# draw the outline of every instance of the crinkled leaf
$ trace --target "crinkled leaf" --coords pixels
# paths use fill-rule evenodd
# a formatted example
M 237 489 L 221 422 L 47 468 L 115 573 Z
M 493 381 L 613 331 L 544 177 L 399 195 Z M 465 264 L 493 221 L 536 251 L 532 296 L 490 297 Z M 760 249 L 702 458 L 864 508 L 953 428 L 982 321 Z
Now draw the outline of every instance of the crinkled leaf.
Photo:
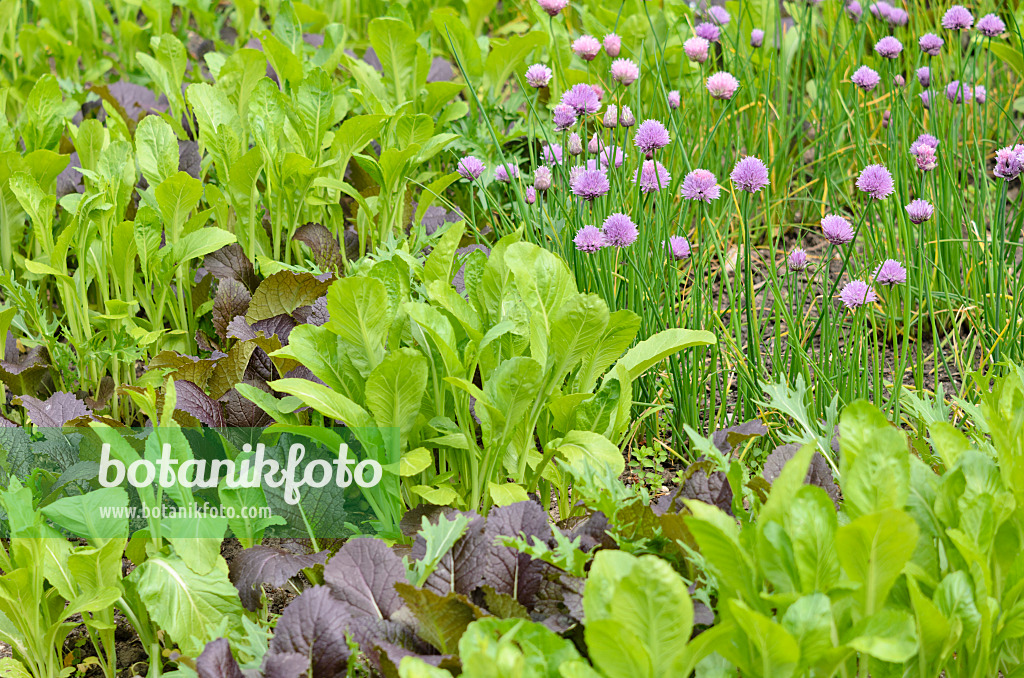
M 207 644 L 203 651 L 196 660 L 195 668 L 199 678 L 245 678 L 237 662 L 231 653 L 228 639 L 220 638 Z
M 355 538 L 346 542 L 325 566 L 324 579 L 336 598 L 347 605 L 349 616 L 365 615 L 388 620 L 402 605 L 394 584 L 405 579 L 405 568 L 400 558 L 378 538 Z
M 20 396 L 19 401 L 25 408 L 33 424 L 43 428 L 62 428 L 68 421 L 81 417 L 87 417 L 92 415 L 92 411 L 80 400 L 74 394 L 58 391 L 53 394 L 45 401 L 26 395 Z
M 230 322 L 237 316 L 244 316 L 248 309 L 251 298 L 250 293 L 242 283 L 232 278 L 223 278 L 219 283 L 213 306 L 213 324 L 216 332 L 221 339 L 227 339 L 227 329 Z
M 265 664 L 275 656 L 297 654 L 307 659 L 310 678 L 329 678 L 345 674 L 350 652 L 345 636 L 349 618 L 345 604 L 331 595 L 330 589 L 325 586 L 316 586 L 306 591 L 292 602 L 277 621 L 275 632 L 265 659 Z
M 529 542 L 533 536 L 545 541 L 549 539 L 551 532 L 545 512 L 536 502 L 526 501 L 492 509 L 487 520 L 486 540 L 493 546 L 484 564 L 483 584 L 491 586 L 497 592 L 511 595 L 524 605 L 529 606 L 541 584 L 543 563 L 532 559 L 527 555 L 508 547 L 493 545 L 497 536 L 522 536 Z
M 275 588 L 282 586 L 304 568 L 311 568 L 318 564 L 325 564 L 330 551 L 322 551 L 310 555 L 292 553 L 284 549 L 261 545 L 257 545 L 243 550 L 236 555 L 229 567 L 229 578 L 238 590 L 243 606 L 249 610 L 255 610 L 259 605 L 261 584 L 267 584 Z
M 459 641 L 469 624 L 486 616 L 485 611 L 473 604 L 467 597 L 452 592 L 442 596 L 428 590 L 415 588 L 407 583 L 399 582 L 395 587 L 402 599 L 410 609 L 417 621 L 418 632 L 421 637 L 443 653 L 451 653 L 457 650 Z
M 214 400 L 195 384 L 186 380 L 175 380 L 175 387 L 177 394 L 177 399 L 175 405 L 176 409 L 184 412 L 190 415 L 206 426 L 221 428 L 225 426 L 222 407 L 220 403 Z
M 237 243 L 233 243 L 207 255 L 204 260 L 204 267 L 219 280 L 232 279 L 242 283 L 250 292 L 256 289 L 259 282 L 252 263 L 246 256 L 241 246 Z
M 312 304 L 327 291 L 330 281 L 322 281 L 310 273 L 293 273 L 289 271 L 279 271 L 263 281 L 253 294 L 246 317 L 249 323 L 283 314 L 289 314 L 298 307 Z
M 314 262 L 321 270 L 330 271 L 339 271 L 342 263 L 340 245 L 337 239 L 326 227 L 319 223 L 309 222 L 298 228 L 292 238 L 307 245 L 311 250 Z

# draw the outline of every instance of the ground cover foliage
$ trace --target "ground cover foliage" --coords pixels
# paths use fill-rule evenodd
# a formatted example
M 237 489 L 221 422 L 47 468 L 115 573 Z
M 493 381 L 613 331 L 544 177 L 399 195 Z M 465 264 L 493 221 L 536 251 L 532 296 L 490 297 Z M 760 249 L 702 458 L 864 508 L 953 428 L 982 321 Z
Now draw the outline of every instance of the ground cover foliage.
M 958 5 L 830 0 L 786 2 L 580 1 L 159 0 L 57 3 L 0 0 L 0 645 L 0 675 L 217 678 L 520 676 L 561 677 L 1024 676 L 1024 258 L 1019 176 L 1024 169 L 1021 9 L 990 0 Z M 313 491 L 294 504 L 280 487 L 101 487 L 101 453 L 127 467 L 173 449 L 179 465 L 213 458 L 249 464 L 259 441 L 279 456 L 300 440 L 327 461 L 343 443 L 384 469 L 380 484 Z M 166 509 L 208 504 L 268 509 L 257 517 L 167 516 Z

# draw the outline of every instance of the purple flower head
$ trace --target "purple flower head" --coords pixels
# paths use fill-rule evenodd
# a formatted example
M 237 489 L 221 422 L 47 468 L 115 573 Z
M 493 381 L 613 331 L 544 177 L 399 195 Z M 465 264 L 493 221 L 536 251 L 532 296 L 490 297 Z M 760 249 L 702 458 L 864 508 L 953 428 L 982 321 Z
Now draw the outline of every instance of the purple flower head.
M 998 150 L 995 157 L 996 161 L 994 172 L 994 176 L 1008 180 L 1018 177 L 1024 168 L 1024 145 L 1018 145 L 1012 147 L 1008 146 Z
M 880 82 L 880 77 L 878 73 L 866 65 L 857 69 L 851 77 L 851 81 L 858 87 L 865 92 L 869 92 L 875 88 Z
M 508 163 L 497 166 L 495 173 L 496 180 L 503 183 L 511 183 L 512 179 L 519 177 L 519 167 L 511 163 Z
M 934 94 L 934 90 L 926 90 L 918 94 L 925 109 L 930 109 L 931 100 Z
M 731 20 L 731 16 L 727 10 L 724 7 L 713 5 L 707 8 L 707 14 L 711 21 L 720 26 L 727 26 Z
M 484 163 L 474 156 L 469 155 L 460 160 L 457 167 L 458 173 L 466 180 L 471 181 L 480 177 L 485 168 Z
M 930 146 L 923 146 L 915 153 L 917 166 L 922 171 L 929 171 L 934 170 L 937 166 L 937 158 L 936 149 Z
M 899 261 L 892 259 L 886 259 L 881 265 L 876 268 L 873 278 L 876 284 L 891 286 L 899 285 L 906 283 L 907 277 L 907 271 Z
M 627 87 L 638 79 L 639 75 L 639 69 L 636 63 L 629 59 L 621 58 L 615 60 L 611 66 L 610 72 L 613 80 Z
M 594 37 L 589 35 L 584 35 L 577 39 L 572 44 L 572 50 L 577 56 L 586 61 L 592 61 L 601 50 L 601 42 Z
M 681 104 L 681 96 L 679 90 L 673 90 L 668 93 L 667 99 L 669 107 L 673 110 L 678 109 Z
M 947 85 L 945 92 L 947 99 L 952 103 L 959 104 L 964 102 L 965 98 L 969 100 L 973 95 L 971 89 L 966 83 L 962 83 L 958 80 L 954 80 Z
M 608 246 L 612 246 L 621 248 L 630 246 L 635 242 L 638 236 L 638 231 L 636 226 L 628 215 L 620 213 L 613 213 L 607 217 L 602 226 L 605 242 Z
M 877 295 L 871 286 L 865 282 L 860 280 L 853 280 L 845 285 L 838 297 L 848 309 L 855 309 L 865 304 L 877 301 Z
M 974 87 L 974 98 L 976 103 L 982 104 L 986 103 L 987 99 L 987 90 L 984 86 L 979 84 Z
M 926 146 L 936 150 L 940 144 L 939 138 L 923 132 L 911 145 L 911 153 L 916 155 L 918 150 Z
M 718 43 L 720 36 L 720 29 L 714 24 L 708 22 L 704 22 L 697 25 L 694 30 L 695 35 L 704 39 L 712 43 Z
M 603 37 L 603 45 L 606 53 L 609 57 L 614 58 L 618 56 L 621 50 L 621 37 L 614 33 L 609 33 Z
M 571 106 L 577 116 L 593 114 L 599 110 L 600 104 L 600 99 L 597 94 L 591 86 L 585 83 L 580 83 L 575 85 L 564 93 L 560 103 Z
M 943 38 L 933 33 L 926 33 L 919 38 L 918 43 L 922 52 L 929 56 L 938 56 L 941 52 L 944 42 Z
M 682 183 L 681 194 L 684 199 L 693 200 L 698 200 L 708 203 L 719 198 L 721 190 L 713 173 L 705 169 L 695 169 L 686 175 Z
M 599 153 L 603 146 L 603 143 L 596 132 L 595 132 L 588 143 L 587 148 L 588 153 L 593 154 Z
M 603 99 L 604 91 L 600 84 L 595 83 L 590 85 L 590 86 L 598 100 L 599 105 Z
M 909 21 L 909 16 L 907 12 L 901 8 L 893 7 L 886 18 L 890 25 L 895 26 L 906 26 Z
M 528 186 L 525 190 L 524 194 L 524 198 L 527 204 L 534 204 L 536 201 L 536 188 L 533 186 Z
M 574 156 L 580 155 L 583 151 L 583 147 L 582 140 L 578 133 L 574 132 L 567 138 L 567 149 L 570 154 Z
M 622 106 L 621 113 L 619 120 L 619 125 L 624 128 L 631 128 L 635 123 L 635 119 L 631 109 L 627 106 Z
M 552 186 L 552 174 L 551 169 L 546 166 L 539 166 L 534 171 L 534 187 L 540 191 L 546 191 Z
M 830 214 L 824 217 L 821 221 L 821 225 L 824 236 L 828 241 L 834 245 L 842 245 L 851 242 L 854 238 L 854 232 L 848 221 L 840 215 Z
M 640 124 L 634 136 L 634 143 L 636 147 L 646 153 L 662 148 L 670 143 L 670 137 L 668 131 L 661 122 L 653 119 L 648 119 Z
M 858 189 L 869 194 L 872 199 L 879 200 L 884 199 L 890 195 L 894 189 L 893 179 L 888 169 L 882 165 L 878 164 L 869 165 L 863 169 L 856 183 Z
M 546 13 L 553 17 L 560 13 L 569 3 L 569 0 L 538 0 L 538 3 Z
M 708 59 L 709 41 L 702 37 L 695 36 L 688 39 L 684 42 L 684 51 L 690 60 L 699 63 L 703 63 Z
M 577 173 L 571 184 L 573 194 L 581 198 L 586 201 L 591 201 L 598 197 L 603 196 L 609 191 L 610 187 L 606 172 L 602 169 L 585 169 Z
M 872 4 L 869 6 L 869 10 L 875 19 L 887 19 L 893 8 L 891 4 L 883 0 Z
M 557 165 L 562 162 L 563 152 L 562 146 L 556 142 L 551 144 L 545 144 L 542 148 L 542 155 L 546 163 Z
M 890 123 L 891 115 L 891 111 L 887 109 L 883 114 L 882 123 L 883 128 L 887 129 Z
M 1006 26 L 1002 19 L 997 14 L 988 14 L 981 18 L 977 23 L 977 30 L 984 35 L 988 37 L 997 37 L 1006 31 Z
M 556 131 L 563 131 L 570 128 L 576 124 L 577 120 L 577 116 L 572 106 L 564 103 L 560 103 L 553 108 L 553 121 Z
M 733 76 L 726 72 L 718 72 L 708 77 L 706 82 L 706 86 L 712 97 L 716 99 L 727 100 L 732 98 L 736 91 L 739 85 L 739 81 Z
M 884 58 L 895 59 L 901 52 L 903 47 L 899 40 L 892 36 L 886 36 L 879 40 L 875 46 L 875 51 Z
M 730 178 L 734 185 L 741 190 L 753 193 L 758 191 L 770 184 L 769 174 L 766 165 L 759 159 L 753 156 L 747 156 L 738 161 L 730 174 Z
M 931 81 L 930 76 L 930 68 L 926 66 L 917 69 L 916 74 L 918 79 L 921 86 L 926 88 L 930 86 Z
M 764 35 L 764 30 L 755 28 L 751 32 L 750 45 L 755 48 L 759 48 L 763 45 Z
M 681 260 L 689 257 L 691 253 L 691 248 L 689 243 L 685 237 L 676 235 L 674 235 L 669 237 L 669 244 L 673 257 L 677 260 Z
M 642 168 L 634 173 L 633 182 L 639 185 L 642 192 L 647 193 L 659 191 L 660 189 L 667 188 L 671 180 L 671 176 L 665 167 L 659 162 L 652 160 L 644 160 Z
M 553 75 L 552 69 L 542 64 L 533 64 L 527 70 L 525 76 L 527 82 L 529 86 L 536 88 L 546 87 L 549 83 Z
M 845 10 L 849 17 L 855 21 L 859 21 L 863 12 L 861 5 L 857 0 L 853 0 L 846 5 Z
M 616 127 L 618 123 L 618 111 L 616 106 L 610 103 L 606 108 L 602 123 L 605 128 L 611 129 Z
M 593 225 L 585 225 L 579 230 L 574 238 L 574 243 L 578 251 L 592 253 L 601 249 L 605 244 L 604 237 L 600 229 Z
M 808 264 L 808 258 L 806 252 L 800 248 L 795 248 L 790 254 L 788 258 L 788 264 L 790 269 L 799 271 L 805 269 Z
M 625 156 L 621 148 L 614 146 L 607 146 L 602 148 L 600 154 L 600 164 L 605 167 L 614 166 L 616 169 L 622 166 Z
M 906 80 L 902 74 L 898 74 L 894 77 L 893 82 L 894 86 L 898 88 L 902 88 L 906 85 Z
M 911 222 L 915 224 L 920 224 L 930 219 L 934 212 L 934 208 L 928 201 L 921 199 L 917 199 L 905 206 L 905 210 Z
M 952 5 L 945 13 L 941 21 L 943 28 L 950 30 L 965 30 L 971 28 L 974 20 L 972 15 L 965 7 L 958 5 Z

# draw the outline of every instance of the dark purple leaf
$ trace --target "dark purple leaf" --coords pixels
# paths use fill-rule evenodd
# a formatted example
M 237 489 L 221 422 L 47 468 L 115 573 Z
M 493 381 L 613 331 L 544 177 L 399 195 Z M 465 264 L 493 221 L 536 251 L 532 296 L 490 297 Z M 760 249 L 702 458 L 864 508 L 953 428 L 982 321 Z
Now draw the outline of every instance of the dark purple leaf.
M 614 545 L 614 539 L 607 533 L 608 521 L 603 512 L 598 511 L 591 514 L 568 529 L 562 531 L 571 540 L 580 539 L 579 548 L 586 553 L 600 545 L 611 549 Z
M 828 462 L 820 452 L 814 452 L 804 483 L 818 486 L 825 490 L 838 509 L 840 498 L 840 493 Z M 776 448 L 768 457 L 765 462 L 762 474 L 765 480 L 771 485 L 778 478 L 784 467 L 796 454 L 802 447 L 798 444 L 787 444 Z
M 304 33 L 302 37 L 304 42 L 310 46 L 318 49 L 324 45 L 324 36 L 320 33 Z
M 232 387 L 220 400 L 223 405 L 225 420 L 228 426 L 232 427 L 255 428 L 261 428 L 272 424 L 274 420 L 260 408 L 246 398 L 240 395 L 236 389 Z
M 201 168 L 201 157 L 198 150 L 198 146 L 197 142 L 189 140 L 179 140 L 179 170 L 187 173 L 194 178 L 199 179 Z
M 349 621 L 348 606 L 331 595 L 330 589 L 325 586 L 316 586 L 304 592 L 287 607 L 277 622 L 275 632 L 264 660 L 264 667 L 273 660 L 272 655 L 298 654 L 309 659 L 310 678 L 332 678 L 345 674 L 350 652 L 345 636 L 345 631 Z
M 293 311 L 292 316 L 299 324 L 309 324 L 319 326 L 323 326 L 329 319 L 329 313 L 327 309 L 327 300 L 326 295 L 319 298 L 310 305 L 297 308 Z
M 228 326 L 234 318 L 244 316 L 248 308 L 251 299 L 251 295 L 246 287 L 236 279 L 230 278 L 225 278 L 220 280 L 213 307 L 213 324 L 216 332 L 221 339 L 227 339 Z
M 196 660 L 195 668 L 199 678 L 245 678 L 237 662 L 231 653 L 228 639 L 220 638 L 207 644 L 202 652 Z
M 70 154 L 69 164 L 60 173 L 56 179 L 56 198 L 59 200 L 66 195 L 77 192 L 80 193 L 84 191 L 84 187 L 83 176 L 80 171 L 81 165 L 77 151 Z
M 261 545 L 257 545 L 237 553 L 229 567 L 229 578 L 238 590 L 243 606 L 249 610 L 256 610 L 259 605 L 261 595 L 260 586 L 264 584 L 277 588 L 282 586 L 304 568 L 311 568 L 318 564 L 325 564 L 329 554 L 327 550 L 308 555 L 295 554 L 283 549 Z
M 485 561 L 483 583 L 492 587 L 496 592 L 509 594 L 515 597 L 520 603 L 529 607 L 541 583 L 542 561 L 534 561 L 527 555 L 505 546 L 494 545 L 499 536 L 522 536 L 529 542 L 534 535 L 546 543 L 551 540 L 551 532 L 545 512 L 536 502 L 525 501 L 492 509 L 488 516 L 485 537 L 492 548 Z
M 379 72 L 383 72 L 383 67 L 375 51 L 372 47 L 368 47 L 364 53 L 362 60 Z
M 252 327 L 256 332 L 263 332 L 266 337 L 278 336 L 282 345 L 287 345 L 291 330 L 295 328 L 297 324 L 295 320 L 289 315 L 283 313 L 273 317 L 257 321 Z
M 731 507 L 733 496 L 732 489 L 728 482 L 726 474 L 719 471 L 708 475 L 705 470 L 701 469 L 695 472 L 686 480 L 682 492 L 683 497 L 694 499 L 716 506 L 731 515 Z
M 469 520 L 465 534 L 457 540 L 450 550 L 442 556 L 436 567 L 424 583 L 424 588 L 431 590 L 440 595 L 445 595 L 451 591 L 468 596 L 484 582 L 484 566 L 494 548 L 488 540 L 486 532 L 486 521 L 481 517 L 473 513 L 464 513 Z M 417 536 L 411 550 L 411 557 L 417 560 L 422 560 L 426 554 L 426 542 L 422 536 Z
M 119 107 L 131 120 L 138 121 L 144 114 L 166 112 L 169 107 L 165 98 L 158 100 L 155 94 L 146 87 L 123 80 L 106 86 L 94 88 L 103 100 L 103 107 L 96 117 L 102 121 L 106 116 L 106 107 L 110 106 Z
M 55 392 L 45 402 L 31 396 L 23 395 L 19 397 L 20 403 L 26 410 L 33 424 L 39 427 L 61 428 L 69 421 L 81 417 L 87 417 L 92 415 L 92 411 L 80 400 L 74 394 L 63 392 Z
M 311 250 L 315 264 L 322 270 L 339 271 L 342 265 L 340 246 L 338 239 L 325 227 L 321 223 L 309 222 L 298 228 L 292 239 L 306 244 Z
M 252 262 L 248 260 L 241 246 L 235 242 L 205 256 L 204 267 L 219 280 L 233 279 L 241 283 L 251 292 L 257 288 L 259 282 L 254 270 Z
M 401 600 L 394 588 L 395 583 L 405 580 L 405 568 L 400 558 L 380 540 L 372 538 L 356 538 L 348 541 L 328 562 L 324 571 L 324 579 L 337 599 L 342 602 L 351 616 L 364 615 L 388 620 L 401 606 Z
M 735 446 L 746 440 L 767 434 L 768 428 L 759 420 L 750 420 L 741 424 L 716 431 L 711 435 L 714 446 L 725 455 L 729 455 Z
M 309 673 L 310 662 L 308 657 L 294 652 L 271 654 L 265 655 L 261 673 L 263 678 L 312 678 Z
M 220 403 L 214 400 L 193 382 L 185 380 L 175 380 L 175 387 L 177 398 L 175 409 L 187 413 L 206 426 L 220 428 L 225 426 L 222 407 Z
M 435 57 L 432 61 L 425 82 L 450 81 L 454 79 L 454 70 L 452 64 L 448 60 L 441 57 Z
M 442 206 L 433 205 L 427 208 L 421 221 L 427 234 L 431 235 L 435 233 L 441 225 L 445 224 L 445 217 L 448 211 Z
M 232 338 L 244 341 L 256 339 L 258 335 L 254 329 L 248 324 L 243 316 L 239 315 L 232 318 L 227 325 L 225 333 L 227 338 Z

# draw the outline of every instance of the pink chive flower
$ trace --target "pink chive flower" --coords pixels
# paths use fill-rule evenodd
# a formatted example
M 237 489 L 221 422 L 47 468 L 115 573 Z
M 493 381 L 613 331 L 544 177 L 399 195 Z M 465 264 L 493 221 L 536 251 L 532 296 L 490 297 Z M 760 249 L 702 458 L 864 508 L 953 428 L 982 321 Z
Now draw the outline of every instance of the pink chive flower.
M 934 150 L 938 148 L 940 142 L 938 138 L 932 135 L 923 132 L 910 146 L 910 153 L 917 155 L 920 149 L 925 147 L 929 147 Z
M 621 148 L 614 146 L 608 146 L 601 149 L 600 154 L 600 162 L 602 166 L 607 167 L 613 166 L 620 169 L 624 161 L 625 155 Z
M 562 162 L 563 152 L 562 146 L 556 142 L 551 144 L 545 144 L 542 148 L 542 155 L 545 161 L 550 164 L 557 165 Z
M 938 56 L 941 52 L 944 42 L 943 38 L 933 33 L 926 33 L 920 37 L 918 41 L 919 47 L 923 53 L 929 56 Z
M 611 66 L 610 72 L 613 80 L 625 86 L 629 86 L 639 78 L 639 69 L 636 63 L 629 59 L 623 58 L 615 60 Z
M 925 172 L 934 170 L 938 165 L 936 150 L 928 145 L 920 149 L 918 153 L 915 153 L 918 169 Z
M 1019 144 L 1012 147 L 1008 146 L 998 150 L 995 155 L 996 161 L 994 172 L 995 176 L 1009 181 L 1019 176 L 1024 168 L 1024 145 Z
M 697 36 L 687 39 L 684 43 L 684 51 L 689 59 L 697 63 L 703 63 L 708 59 L 709 43 L 707 39 Z
M 917 69 L 916 74 L 918 79 L 921 86 L 926 88 L 930 86 L 931 80 L 930 68 L 926 66 Z
M 667 187 L 671 180 L 671 175 L 661 163 L 653 160 L 644 160 L 642 168 L 634 173 L 633 182 L 639 185 L 640 189 L 643 193 L 655 192 Z
M 943 28 L 950 30 L 965 30 L 971 28 L 974 20 L 972 15 L 965 7 L 958 5 L 952 5 L 945 13 L 941 21 Z
M 893 85 L 898 88 L 904 88 L 906 81 L 902 74 L 897 74 L 893 79 Z
M 873 277 L 875 283 L 881 285 L 886 285 L 891 287 L 897 285 L 905 284 L 907 279 L 907 271 L 899 261 L 892 259 L 886 259 L 883 263 L 876 268 Z
M 907 12 L 901 8 L 893 7 L 886 18 L 890 25 L 895 26 L 906 26 L 909 21 L 909 16 Z
M 587 149 L 588 153 L 593 154 L 598 154 L 603 147 L 603 143 L 596 131 L 588 143 Z
M 547 14 L 553 17 L 557 15 L 569 4 L 569 0 L 538 0 L 538 3 Z
M 849 309 L 853 310 L 863 305 L 877 301 L 878 297 L 873 288 L 865 282 L 860 280 L 853 280 L 845 285 L 843 289 L 838 296 L 839 300 Z
M 697 25 L 694 30 L 695 35 L 704 39 L 712 43 L 717 43 L 720 38 L 720 29 L 714 24 L 708 22 L 704 22 Z
M 613 213 L 607 217 L 603 223 L 602 227 L 605 243 L 609 246 L 621 248 L 627 247 L 631 245 L 637 240 L 638 234 L 637 227 L 627 214 L 619 213 Z
M 601 42 L 594 37 L 589 35 L 584 35 L 577 39 L 572 44 L 572 50 L 577 56 L 586 61 L 592 61 L 601 50 Z
M 789 268 L 796 271 L 803 270 L 808 266 L 808 258 L 806 252 L 800 248 L 796 248 L 789 254 L 788 261 Z
M 600 104 L 600 98 L 590 85 L 584 83 L 580 83 L 575 85 L 564 93 L 560 102 L 571 107 L 577 116 L 593 114 L 599 110 Z
M 821 221 L 821 225 L 824 236 L 832 245 L 843 245 L 851 242 L 854 238 L 854 232 L 851 226 L 847 220 L 841 216 L 833 214 L 828 214 Z
M 855 22 L 861 18 L 863 10 L 859 2 L 854 0 L 846 5 L 845 10 L 848 16 Z
M 684 199 L 702 201 L 709 204 L 720 197 L 721 190 L 713 173 L 705 169 L 695 169 L 686 175 L 682 183 L 681 194 Z
M 930 109 L 931 99 L 934 94 L 934 90 L 926 90 L 918 94 L 925 109 Z
M 893 178 L 887 168 L 879 164 L 872 164 L 863 169 L 856 183 L 858 189 L 868 194 L 872 198 L 876 200 L 881 200 L 887 198 L 894 190 Z
M 525 203 L 533 205 L 536 201 L 536 188 L 533 186 L 529 186 L 525 190 L 524 195 Z
M 618 111 L 616 106 L 612 104 L 607 105 L 603 118 L 602 124 L 605 128 L 612 129 L 616 127 L 618 123 Z
M 851 77 L 851 82 L 865 92 L 869 92 L 875 88 L 880 82 L 880 77 L 878 73 L 866 65 L 857 69 Z
M 568 104 L 560 103 L 554 107 L 552 118 L 556 131 L 563 131 L 568 129 L 575 125 L 577 121 L 577 116 L 573 107 Z
M 606 53 L 609 57 L 614 58 L 618 56 L 621 50 L 621 37 L 614 33 L 609 33 L 603 37 L 603 45 Z
M 596 252 L 605 246 L 604 237 L 600 229 L 593 225 L 585 225 L 579 230 L 574 238 L 574 243 L 577 250 L 582 252 L 591 253 Z
M 652 119 L 648 119 L 640 124 L 634 136 L 634 145 L 642 151 L 646 153 L 652 152 L 670 144 L 670 137 L 668 131 L 660 121 Z
M 604 195 L 609 191 L 610 187 L 606 172 L 601 169 L 585 169 L 576 175 L 571 184 L 571 188 L 574 195 L 586 201 L 591 201 L 599 197 Z
M 981 18 L 977 23 L 976 27 L 979 32 L 988 37 L 997 37 L 1006 31 L 1006 25 L 997 14 L 988 14 Z
M 541 192 L 550 189 L 552 182 L 552 174 L 551 169 L 546 166 L 539 166 L 534 171 L 534 187 Z
M 739 85 L 739 81 L 733 76 L 726 72 L 718 72 L 708 77 L 706 83 L 706 87 L 713 98 L 723 100 L 731 99 L 735 93 Z
M 473 181 L 481 176 L 485 168 L 484 163 L 474 156 L 470 155 L 460 160 L 457 167 L 458 172 L 462 178 L 468 181 Z
M 578 133 L 574 132 L 568 136 L 566 145 L 566 149 L 572 156 L 577 156 L 583 153 L 583 147 L 582 140 Z
M 901 52 L 903 47 L 899 40 L 892 36 L 886 36 L 879 40 L 875 46 L 875 51 L 884 58 L 895 59 Z
M 755 48 L 760 48 L 763 43 L 765 32 L 761 29 L 755 29 L 751 30 L 750 45 Z
M 685 237 L 677 235 L 674 235 L 669 237 L 669 244 L 673 257 L 677 260 L 681 260 L 689 257 L 691 253 L 691 246 Z
M 974 87 L 974 98 L 976 103 L 981 104 L 986 103 L 987 99 L 987 90 L 985 86 L 979 84 Z
M 933 216 L 934 210 L 933 206 L 928 201 L 921 199 L 917 199 L 905 206 L 905 210 L 911 222 L 915 224 L 921 224 L 928 220 Z
M 548 67 L 542 64 L 533 64 L 526 70 L 525 77 L 528 85 L 535 88 L 547 87 L 553 76 L 552 70 Z
M 766 166 L 761 160 L 753 156 L 747 156 L 738 161 L 730 174 L 730 178 L 734 185 L 741 190 L 752 193 L 758 192 L 770 184 L 769 174 Z
M 731 20 L 731 16 L 725 8 L 720 6 L 713 5 L 707 8 L 707 15 L 714 23 L 723 27 L 728 25 Z
M 954 80 L 947 85 L 945 92 L 947 98 L 951 103 L 958 104 L 963 103 L 965 99 L 969 99 L 973 96 L 971 88 L 957 80 Z
M 497 181 L 504 183 L 511 183 L 512 179 L 519 177 L 519 167 L 511 163 L 507 163 L 498 166 L 495 171 L 495 177 Z
M 886 110 L 883 114 L 882 125 L 884 129 L 887 129 L 890 123 L 891 115 L 891 110 Z
M 619 120 L 619 125 L 624 128 L 631 128 L 635 123 L 635 119 L 631 109 L 627 106 L 622 106 L 621 113 Z
M 681 104 L 681 96 L 679 90 L 673 90 L 668 93 L 667 99 L 670 109 L 674 110 L 679 108 Z

